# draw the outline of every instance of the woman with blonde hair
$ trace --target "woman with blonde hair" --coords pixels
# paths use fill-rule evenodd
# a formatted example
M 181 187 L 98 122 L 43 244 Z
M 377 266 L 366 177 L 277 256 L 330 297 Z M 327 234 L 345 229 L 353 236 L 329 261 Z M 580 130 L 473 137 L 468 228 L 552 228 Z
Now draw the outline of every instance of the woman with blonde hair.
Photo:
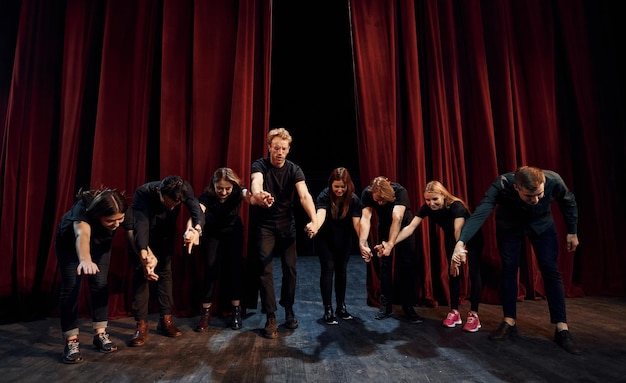
M 442 322 L 443 326 L 452 328 L 462 323 L 461 316 L 458 310 L 460 297 L 460 264 L 451 260 L 454 248 L 466 219 L 470 217 L 470 211 L 464 201 L 450 193 L 441 182 L 434 180 L 427 183 L 423 192 L 425 202 L 417 212 L 411 223 L 402 230 L 398 236 L 397 242 L 401 241 L 412 234 L 425 217 L 429 217 L 442 229 L 444 236 L 445 249 L 449 264 L 450 311 Z M 481 263 L 483 243 L 482 233 L 480 229 L 467 244 L 467 248 L 470 255 L 469 266 L 469 273 L 471 286 L 470 293 L 470 309 L 463 331 L 476 332 L 482 327 L 478 316 L 478 310 L 482 287 L 481 276 Z

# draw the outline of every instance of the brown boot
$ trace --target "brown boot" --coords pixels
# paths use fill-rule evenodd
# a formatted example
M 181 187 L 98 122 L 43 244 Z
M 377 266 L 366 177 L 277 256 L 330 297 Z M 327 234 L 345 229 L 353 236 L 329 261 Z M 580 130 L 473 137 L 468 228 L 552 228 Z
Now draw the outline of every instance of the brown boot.
M 171 315 L 164 315 L 160 320 L 157 327 L 157 331 L 166 336 L 173 337 L 177 337 L 182 335 L 182 332 L 173 324 Z
M 135 334 L 132 337 L 129 344 L 130 346 L 135 347 L 143 346 L 147 340 L 149 335 L 149 329 L 147 321 L 141 320 L 137 322 Z
M 199 322 L 194 330 L 197 332 L 201 332 L 205 330 L 209 327 L 211 314 L 211 307 L 202 307 Z

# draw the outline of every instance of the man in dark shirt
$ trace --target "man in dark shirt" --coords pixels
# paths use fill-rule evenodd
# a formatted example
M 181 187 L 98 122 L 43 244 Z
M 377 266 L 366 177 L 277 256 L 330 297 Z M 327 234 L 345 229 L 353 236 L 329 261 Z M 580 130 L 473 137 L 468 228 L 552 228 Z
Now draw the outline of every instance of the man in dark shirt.
M 394 263 L 392 250 L 396 247 L 395 256 L 397 257 L 396 278 L 399 282 L 403 293 L 402 304 L 404 313 L 408 321 L 412 323 L 422 323 L 424 319 L 415 312 L 414 306 L 417 302 L 417 280 L 419 273 L 416 252 L 416 244 L 414 236 L 410 236 L 401 242 L 396 242 L 400 230 L 410 224 L 413 217 L 410 206 L 410 202 L 407 190 L 402 185 L 390 181 L 385 177 L 376 177 L 362 193 L 361 200 L 363 206 L 359 232 L 359 246 L 363 259 L 368 263 L 372 257 L 372 252 L 368 242 L 371 226 L 372 211 L 376 212 L 378 220 L 378 239 L 381 245 L 375 247 L 381 260 L 381 265 L 379 270 L 381 307 L 374 319 L 383 320 L 392 314 L 393 269 Z
M 202 231 L 204 216 L 197 199 L 190 184 L 179 176 L 171 175 L 160 181 L 149 182 L 141 186 L 135 191 L 132 206 L 129 210 L 132 216 L 132 230 L 128 231 L 131 263 L 134 269 L 132 310 L 137 322 L 137 329 L 130 341 L 130 346 L 142 346 L 148 338 L 149 330 L 147 320 L 149 301 L 149 281 L 156 281 L 160 316 L 160 320 L 157 329 L 163 335 L 174 337 L 182 335 L 180 331 L 172 322 L 173 293 L 171 263 L 174 252 L 177 219 L 183 203 L 191 215 L 192 224 L 184 234 L 185 245 L 197 244 Z
M 257 252 L 256 256 L 260 286 L 262 312 L 267 315 L 267 322 L 262 332 L 263 336 L 272 339 L 277 338 L 277 330 L 275 312 L 277 310 L 273 279 L 272 259 L 274 255 L 280 256 L 282 268 L 282 279 L 280 304 L 285 308 L 285 328 L 294 329 L 298 327 L 298 322 L 293 310 L 296 284 L 296 230 L 293 209 L 293 201 L 297 192 L 301 206 L 312 221 L 305 227 L 310 237 L 314 236 L 318 229 L 316 212 L 313 198 L 309 192 L 302 169 L 294 163 L 286 159 L 290 149 L 292 138 L 288 131 L 283 128 L 269 130 L 267 141 L 269 156 L 254 161 L 251 167 L 251 188 L 253 203 L 250 210 L 250 223 L 253 245 Z
M 567 251 L 574 251 L 579 243 L 577 235 L 578 210 L 574 195 L 569 190 L 558 173 L 529 166 L 523 166 L 515 171 L 501 175 L 493 183 L 471 217 L 466 221 L 454 250 L 453 259 L 456 263 L 465 262 L 466 253 L 465 244 L 473 236 L 496 207 L 496 236 L 502 264 L 502 297 L 504 318 L 499 328 L 490 334 L 491 340 L 504 340 L 517 334 L 516 321 L 516 305 L 518 289 L 518 270 L 521 250 L 527 236 L 533 246 L 544 283 L 550 314 L 551 323 L 556 323 L 555 342 L 571 354 L 579 354 L 581 350 L 572 339 L 568 329 L 566 313 L 564 288 L 558 266 L 558 247 L 557 234 L 551 209 L 552 201 L 557 202 L 564 217 L 567 228 Z

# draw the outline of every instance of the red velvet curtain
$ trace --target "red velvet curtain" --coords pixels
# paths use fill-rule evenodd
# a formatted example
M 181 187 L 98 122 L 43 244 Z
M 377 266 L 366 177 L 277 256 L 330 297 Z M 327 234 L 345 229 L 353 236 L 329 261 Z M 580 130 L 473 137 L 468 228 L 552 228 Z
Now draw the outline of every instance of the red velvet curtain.
M 617 204 L 619 196 L 605 180 L 614 178 L 623 165 L 614 166 L 614 150 L 619 150 L 623 164 L 624 134 L 603 153 L 603 140 L 612 135 L 613 129 L 600 119 L 593 78 L 599 75 L 592 66 L 590 41 L 592 33 L 588 28 L 589 8 L 604 16 L 607 11 L 607 2 L 565 1 L 478 1 L 350 0 L 358 110 L 358 126 L 361 172 L 364 185 L 375 176 L 384 175 L 404 185 L 410 191 L 414 210 L 423 203 L 421 190 L 429 179 L 438 179 L 474 208 L 496 176 L 524 164 L 531 164 L 559 172 L 576 195 L 580 208 L 579 234 L 582 245 L 576 253 L 561 252 L 559 262 L 568 297 L 586 294 L 624 294 L 624 284 L 616 270 L 624 270 L 623 253 L 610 238 L 623 230 L 623 207 L 611 212 L 598 208 L 596 189 L 602 188 L 602 196 Z M 444 248 L 437 227 L 424 224 L 417 235 L 425 254 L 418 253 L 424 267 L 419 294 L 424 305 L 449 304 Z M 485 223 L 486 243 L 483 259 L 483 302 L 499 303 L 499 258 L 495 243 L 494 216 Z M 544 295 L 542 280 L 530 246 L 520 272 L 519 299 L 541 299 Z M 368 267 L 368 303 L 378 304 L 376 262 Z M 555 205 L 555 214 L 561 247 L 565 250 L 565 226 Z M 469 284 L 466 269 L 462 297 L 467 297 Z M 618 48 L 609 44 L 602 45 L 609 53 Z M 593 19 L 595 28 L 608 20 Z
M 55 291 L 58 285 L 54 249 L 54 230 L 59 218 L 71 205 L 78 188 L 94 188 L 102 185 L 126 191 L 129 200 L 138 185 L 176 173 L 190 181 L 197 195 L 208 185 L 214 169 L 223 166 L 232 167 L 246 182 L 252 158 L 263 156 L 269 113 L 269 82 L 271 47 L 271 0 L 247 0 L 216 2 L 177 0 L 130 2 L 119 0 L 95 1 L 69 0 L 65 2 L 26 0 L 18 7 L 3 9 L 14 13 L 2 15 L 2 21 L 17 17 L 13 66 L 8 67 L 11 78 L 2 89 L 4 117 L 2 147 L 0 292 L 2 321 L 25 319 L 54 311 Z M 110 273 L 111 289 L 110 312 L 112 317 L 128 316 L 130 307 L 130 276 L 124 234 L 118 234 L 115 239 Z M 190 293 L 196 270 L 194 256 L 182 255 L 182 240 L 173 265 L 176 309 L 179 316 L 191 313 L 194 295 Z M 83 291 L 83 312 L 88 311 L 86 296 Z M 180 216 L 181 226 L 188 215 Z
M 130 199 L 138 185 L 176 172 L 191 182 L 198 195 L 218 166 L 230 166 L 248 181 L 250 161 L 264 155 L 269 116 L 273 0 L 196 1 L 192 0 L 149 0 L 136 3 L 119 0 L 20 1 L 0 2 L 0 130 L 2 134 L 0 164 L 0 321 L 24 320 L 54 313 L 58 282 L 53 244 L 57 221 L 71 205 L 77 189 L 104 186 L 125 190 Z M 408 188 L 415 210 L 422 202 L 421 188 L 429 179 L 439 179 L 474 208 L 495 176 L 527 163 L 558 171 L 576 195 L 580 212 L 579 234 L 581 245 L 575 254 L 559 254 L 567 296 L 600 295 L 626 296 L 623 275 L 626 259 L 620 245 L 626 213 L 619 188 L 626 170 L 623 61 L 618 54 L 624 36 L 617 5 L 607 0 L 463 0 L 344 0 L 349 8 L 352 36 L 361 188 L 377 175 L 384 175 Z M 427 223 L 418 230 L 418 255 L 424 270 L 418 292 L 424 305 L 446 304 L 449 295 L 441 235 L 436 227 Z M 123 234 L 117 234 L 110 274 L 112 318 L 130 315 L 130 273 Z M 194 314 L 194 290 L 200 279 L 196 257 L 184 254 L 180 245 L 174 267 L 176 315 Z M 492 218 L 484 225 L 486 236 L 483 302 L 499 303 L 499 263 Z M 541 278 L 530 250 L 520 274 L 520 298 L 539 299 L 544 295 Z M 368 270 L 367 303 L 378 304 L 375 263 Z M 564 226 L 557 210 L 555 216 L 564 242 Z M 87 297 L 82 295 L 84 314 L 88 310 Z M 326 175 L 330 169 L 310 169 Z

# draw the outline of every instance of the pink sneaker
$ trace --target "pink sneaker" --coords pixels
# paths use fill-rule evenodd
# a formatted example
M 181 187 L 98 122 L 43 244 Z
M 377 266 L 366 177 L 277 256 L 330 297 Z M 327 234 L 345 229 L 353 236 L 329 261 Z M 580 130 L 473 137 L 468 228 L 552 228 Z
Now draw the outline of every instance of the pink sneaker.
M 447 315 L 446 319 L 443 320 L 442 325 L 446 327 L 452 328 L 459 324 L 463 324 L 461 319 L 460 314 L 457 310 L 451 310 Z
M 467 320 L 463 328 L 464 331 L 473 332 L 477 332 L 481 327 L 480 321 L 478 315 L 473 313 L 469 313 L 467 319 Z

